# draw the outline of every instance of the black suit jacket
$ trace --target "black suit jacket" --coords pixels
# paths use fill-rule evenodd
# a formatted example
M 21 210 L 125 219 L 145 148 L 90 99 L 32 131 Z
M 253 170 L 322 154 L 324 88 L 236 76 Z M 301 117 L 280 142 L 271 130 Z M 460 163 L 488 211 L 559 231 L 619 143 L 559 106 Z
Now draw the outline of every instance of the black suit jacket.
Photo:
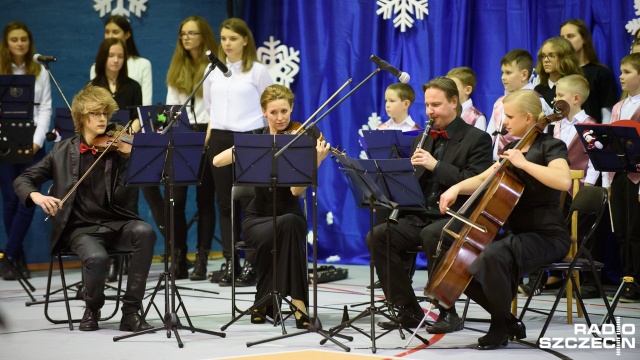
M 79 148 L 80 136 L 75 136 L 55 144 L 54 149 L 39 162 L 28 169 L 14 180 L 13 185 L 16 194 L 27 207 L 35 205 L 29 195 L 33 192 L 38 192 L 41 185 L 50 179 L 54 181 L 48 195 L 61 199 L 66 195 L 83 174 L 80 174 Z M 124 178 L 126 174 L 128 159 L 122 157 L 115 152 L 106 154 L 100 161 L 105 161 L 105 174 L 107 197 L 112 209 L 125 220 L 134 219 L 140 219 L 137 213 L 138 187 L 124 187 Z M 60 238 L 67 224 L 76 196 L 75 192 L 70 195 L 56 215 L 52 217 L 51 246 L 52 253 L 57 250 L 60 245 Z
M 430 188 L 429 184 L 433 181 L 441 184 L 441 193 L 461 181 L 479 174 L 483 172 L 493 164 L 491 138 L 487 133 L 467 124 L 460 117 L 456 117 L 447 128 L 454 127 L 456 132 L 451 132 L 441 160 L 432 172 L 421 166 L 415 171 L 422 188 L 426 200 Z M 422 148 L 427 149 L 433 149 L 435 140 L 431 136 L 427 135 Z M 459 196 L 456 202 L 451 208 L 456 210 L 467 200 L 469 196 Z M 422 136 L 421 134 L 414 141 L 412 148 L 413 154 Z M 429 216 L 424 212 L 423 216 Z

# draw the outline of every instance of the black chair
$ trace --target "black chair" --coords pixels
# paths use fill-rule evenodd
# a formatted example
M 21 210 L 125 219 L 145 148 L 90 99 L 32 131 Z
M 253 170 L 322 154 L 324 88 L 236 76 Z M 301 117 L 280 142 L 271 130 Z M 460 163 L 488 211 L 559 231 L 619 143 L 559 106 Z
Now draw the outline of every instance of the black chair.
M 47 285 L 44 301 L 35 301 L 25 304 L 28 306 L 44 303 L 44 311 L 46 319 L 53 324 L 57 324 L 68 323 L 70 331 L 74 329 L 73 322 L 79 323 L 81 319 L 73 318 L 71 314 L 70 300 L 79 300 L 84 301 L 83 296 L 83 279 L 67 286 L 64 270 L 63 258 L 76 257 L 78 255 L 68 249 L 58 251 L 50 257 Z M 105 283 L 105 289 L 116 290 L 116 295 L 107 295 L 105 300 L 115 300 L 114 310 L 107 316 L 101 318 L 100 321 L 105 321 L 114 317 L 117 313 L 119 309 L 120 300 L 122 296 L 122 282 L 124 266 L 124 257 L 130 255 L 132 251 L 108 251 L 109 256 L 115 256 L 120 258 L 118 272 L 118 282 L 117 287 Z M 55 319 L 49 313 L 49 304 L 55 302 L 64 302 L 66 307 L 67 319 Z M 59 268 L 62 287 L 56 291 L 51 291 L 51 286 L 53 274 L 54 261 L 56 257 Z M 63 298 L 52 299 L 50 296 L 61 291 L 63 292 Z M 68 290 L 77 292 L 73 297 L 69 297 Z
M 566 258 L 560 261 L 548 264 L 541 268 L 533 288 L 539 285 L 544 271 L 551 270 L 565 271 L 565 276 L 559 289 L 565 289 L 569 279 L 573 286 L 575 296 L 583 313 L 588 326 L 592 325 L 579 290 L 578 281 L 576 271 L 590 271 L 596 280 L 596 286 L 609 313 L 610 306 L 597 273 L 603 268 L 603 264 L 595 261 L 585 246 L 586 240 L 592 236 L 608 204 L 608 195 L 605 188 L 594 186 L 587 186 L 580 190 L 572 201 L 567 221 L 569 227 L 571 223 L 571 216 L 575 211 L 581 219 L 580 223 L 589 224 L 589 228 L 581 232 L 577 240 L 578 249 L 574 258 Z M 547 318 L 536 343 L 539 347 L 539 340 L 544 336 L 564 292 L 560 290 L 551 309 L 548 313 L 538 309 L 528 308 L 534 293 L 529 295 L 519 317 L 521 321 L 528 310 L 547 315 Z M 582 221 L 586 216 L 589 221 Z

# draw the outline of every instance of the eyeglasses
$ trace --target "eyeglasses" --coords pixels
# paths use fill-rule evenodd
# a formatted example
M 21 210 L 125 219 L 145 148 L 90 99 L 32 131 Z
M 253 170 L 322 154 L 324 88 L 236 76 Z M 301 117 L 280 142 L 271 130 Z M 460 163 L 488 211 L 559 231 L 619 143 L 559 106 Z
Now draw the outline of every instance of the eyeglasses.
M 97 118 L 103 116 L 108 119 L 110 115 L 110 113 L 106 112 L 88 112 L 88 114 Z
M 547 59 L 551 61 L 552 60 L 556 59 L 556 54 L 552 53 L 547 54 L 541 53 L 539 56 L 540 59 L 543 60 Z
M 200 34 L 199 32 L 191 31 L 187 32 L 183 32 L 179 33 L 179 38 L 181 39 L 185 36 L 190 39 Z

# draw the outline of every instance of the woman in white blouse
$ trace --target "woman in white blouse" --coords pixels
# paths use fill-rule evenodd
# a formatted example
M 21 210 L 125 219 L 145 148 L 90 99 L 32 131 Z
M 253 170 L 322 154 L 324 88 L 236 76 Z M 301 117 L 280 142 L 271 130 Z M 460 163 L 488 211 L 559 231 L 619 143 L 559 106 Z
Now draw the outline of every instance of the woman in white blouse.
M 127 63 L 128 77 L 134 80 L 140 84 L 143 98 L 142 105 L 152 105 L 152 69 L 150 61 L 144 58 L 140 57 L 139 53 L 135 44 L 132 27 L 129 21 L 125 16 L 119 15 L 112 15 L 106 20 L 105 25 L 104 38 L 119 38 L 126 42 L 128 56 Z M 95 70 L 95 64 L 93 64 L 90 71 L 90 79 L 94 79 L 96 75 Z
M 203 83 L 203 96 L 209 116 L 209 154 L 211 158 L 226 149 L 232 147 L 235 133 L 245 133 L 267 126 L 260 105 L 260 97 L 265 88 L 274 83 L 266 66 L 258 61 L 255 42 L 251 31 L 243 20 L 236 18 L 229 18 L 222 23 L 220 29 L 220 47 L 217 55 L 227 66 L 233 74 L 227 78 L 219 71 L 213 71 Z M 238 239 L 240 230 L 240 222 L 236 222 L 237 227 L 231 230 L 231 187 L 233 182 L 231 165 L 213 168 L 213 174 L 217 196 L 223 252 L 227 262 L 227 272 L 218 280 L 221 286 L 231 286 L 231 256 L 237 256 L 231 246 L 231 235 L 233 230 Z M 252 272 L 250 262 L 245 261 L 245 267 L 237 281 L 238 286 L 246 286 L 255 284 L 255 276 Z M 236 261 L 236 271 L 240 270 Z
M 32 34 L 26 25 L 22 22 L 15 21 L 5 25 L 0 46 L 0 75 L 19 75 L 30 74 L 35 75 L 34 106 L 33 119 L 35 127 L 33 138 L 33 145 L 34 159 L 32 163 L 18 164 L 9 162 L 0 162 L 0 186 L 2 193 L 4 222 L 7 233 L 8 239 L 4 252 L 9 261 L 13 261 L 24 277 L 30 278 L 23 248 L 23 241 L 34 215 L 35 207 L 26 207 L 21 203 L 13 190 L 12 181 L 27 168 L 44 157 L 43 147 L 46 133 L 49 129 L 52 110 L 51 105 L 51 96 L 49 75 L 43 65 L 34 62 L 35 47 Z M 1 276 L 6 280 L 14 280 L 16 276 L 2 261 Z

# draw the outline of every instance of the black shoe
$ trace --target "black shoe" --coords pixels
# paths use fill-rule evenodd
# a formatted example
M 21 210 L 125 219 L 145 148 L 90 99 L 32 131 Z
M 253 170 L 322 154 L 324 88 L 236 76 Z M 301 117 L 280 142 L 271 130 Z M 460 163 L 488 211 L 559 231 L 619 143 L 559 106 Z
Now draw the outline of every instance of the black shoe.
M 16 280 L 16 275 L 12 270 L 8 263 L 8 262 L 12 260 L 5 256 L 0 263 L 0 277 L 1 275 L 4 280 L 10 280 L 8 281 Z
M 221 265 L 220 270 L 214 271 L 209 272 L 207 276 L 210 282 L 214 283 L 218 283 L 223 275 L 226 273 L 226 262 Z
M 145 319 L 137 312 L 122 316 L 121 322 L 119 328 L 120 331 L 125 331 L 136 332 L 144 330 L 152 329 L 153 327 L 145 321 Z
M 621 294 L 619 302 L 624 303 L 636 303 L 640 302 L 640 293 L 636 292 L 634 289 L 629 286 L 622 291 L 625 291 Z
M 380 280 L 377 280 L 373 285 L 373 286 L 375 289 L 379 289 L 383 287 L 382 286 Z M 371 289 L 371 285 L 368 285 L 367 288 L 368 289 L 370 290 Z
M 198 249 L 196 256 L 196 260 L 194 264 L 193 270 L 188 278 L 193 281 L 200 281 L 206 279 L 207 269 L 207 264 L 209 253 L 209 249 Z
M 225 273 L 222 275 L 218 283 L 219 285 L 223 287 L 227 286 L 231 286 L 232 276 L 232 272 L 231 267 L 232 263 L 231 260 L 227 260 Z M 240 268 L 238 264 L 238 261 L 236 261 L 236 269 L 235 273 L 236 275 L 240 273 Z
M 517 318 L 513 317 L 510 324 L 508 326 L 508 333 L 510 337 L 509 339 L 513 341 L 514 340 L 518 340 L 526 338 L 526 328 L 523 322 L 519 321 Z
M 419 325 L 421 321 L 424 316 L 424 313 L 417 303 L 412 306 L 407 305 L 399 307 L 399 315 L 395 321 L 393 320 L 385 322 L 378 322 L 378 326 L 386 330 L 398 329 L 401 324 L 403 328 L 415 328 Z
M 239 276 L 237 277 L 235 285 L 238 287 L 246 287 L 255 286 L 257 283 L 257 276 L 254 268 L 249 261 L 245 260 L 245 262 Z
M 508 345 L 509 334 L 504 334 L 496 336 L 489 333 L 488 334 L 478 339 L 478 343 L 477 350 L 494 350 Z
M 439 317 L 433 325 L 427 327 L 426 331 L 431 334 L 441 334 L 450 333 L 462 330 L 463 326 L 461 318 L 454 312 L 445 310 L 440 312 Z
M 79 331 L 94 331 L 99 330 L 98 321 L 100 317 L 100 310 L 93 310 L 89 308 L 86 308 L 82 319 L 79 325 Z
M 541 283 L 536 289 L 532 289 L 533 282 L 528 282 L 530 283 L 519 285 L 518 290 L 520 293 L 526 296 L 530 296 L 529 295 L 533 290 L 533 296 L 535 296 L 540 295 L 543 289 L 543 285 Z

